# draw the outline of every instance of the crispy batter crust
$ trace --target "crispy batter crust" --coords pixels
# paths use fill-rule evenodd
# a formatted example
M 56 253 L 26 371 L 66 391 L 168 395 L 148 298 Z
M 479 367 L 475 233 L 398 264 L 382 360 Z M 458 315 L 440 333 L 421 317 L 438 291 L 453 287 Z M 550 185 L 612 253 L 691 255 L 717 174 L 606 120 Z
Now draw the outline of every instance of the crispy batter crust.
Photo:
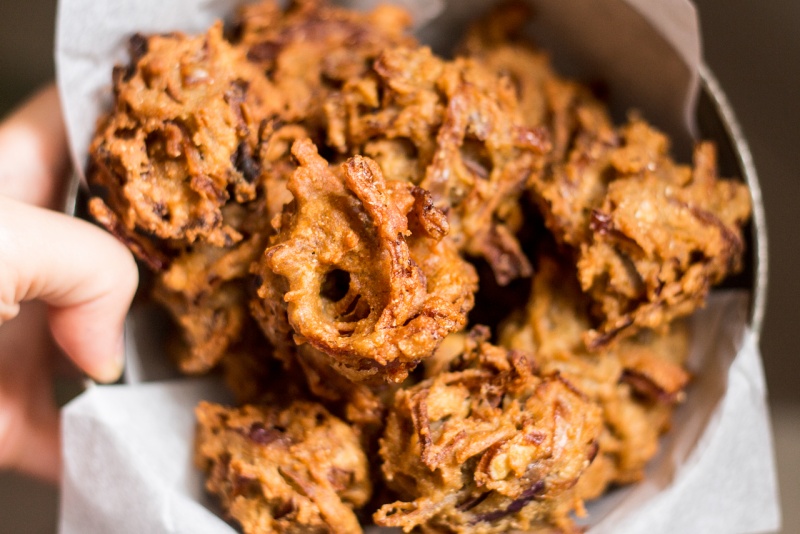
M 498 74 L 512 89 L 524 124 L 544 126 L 550 137 L 551 150 L 545 155 L 548 165 L 563 160 L 578 126 L 578 122 L 583 115 L 611 124 L 605 106 L 591 95 L 587 88 L 573 81 L 562 78 L 553 70 L 548 53 L 538 49 L 521 35 L 524 25 L 531 19 L 531 8 L 527 3 L 515 0 L 497 2 L 493 8 L 470 27 L 458 49 L 459 53 L 476 61 L 489 71 Z
M 115 109 L 100 125 L 90 149 L 89 183 L 107 195 L 90 200 L 90 212 L 156 272 L 155 299 L 166 307 L 181 330 L 181 341 L 173 345 L 181 370 L 192 374 L 208 372 L 229 352 L 242 352 L 237 345 L 249 323 L 247 283 L 249 264 L 262 253 L 270 229 L 263 219 L 265 203 L 259 192 L 262 175 L 256 152 L 264 136 L 272 132 L 259 123 L 280 110 L 279 98 L 265 99 L 275 91 L 260 71 L 246 60 L 244 53 L 223 39 L 221 25 L 216 25 L 206 34 L 193 38 L 179 33 L 131 38 L 131 63 L 114 71 Z
M 259 200 L 248 204 L 228 203 L 222 210 L 224 220 L 239 231 L 244 239 L 228 247 L 217 247 L 205 242 L 198 242 L 176 251 L 167 267 L 156 273 L 153 294 L 154 300 L 164 306 L 178 326 L 181 336 L 170 346 L 181 371 L 190 374 L 200 374 L 208 372 L 224 359 L 249 358 L 245 353 L 251 351 L 266 359 L 269 353 L 266 342 L 249 314 L 249 304 L 252 282 L 249 267 L 262 253 L 271 230 L 266 223 L 267 206 Z
M 414 204 L 400 201 L 387 185 L 377 165 L 367 158 L 353 157 L 339 169 L 330 168 L 310 141 L 298 141 L 292 148 L 300 165 L 289 180 L 288 187 L 294 197 L 294 203 L 282 216 L 279 231 L 266 250 L 258 272 L 264 282 L 254 303 L 257 317 L 267 318 L 266 334 L 273 337 L 277 347 L 292 351 L 292 341 L 299 344 L 307 343 L 325 355 L 336 369 L 353 380 L 365 380 L 377 376 L 396 382 L 402 381 L 410 370 L 433 352 L 445 335 L 466 325 L 466 313 L 472 305 L 476 282 L 473 269 L 456 255 L 451 255 L 446 270 L 435 257 L 436 245 L 421 245 L 429 257 L 421 258 L 430 271 L 426 274 L 412 256 L 408 241 L 410 233 L 407 214 Z M 342 294 L 327 294 L 326 285 L 334 282 L 341 277 L 346 285 Z M 421 207 L 423 212 L 435 213 L 435 207 Z M 284 305 L 289 328 L 282 324 Z M 432 214 L 441 225 L 441 216 Z
M 205 35 L 191 37 L 178 33 L 147 37 L 135 36 L 131 41 L 131 62 L 128 67 L 115 70 L 114 83 L 115 109 L 102 123 L 90 148 L 89 183 L 108 192 L 105 202 L 119 220 L 120 226 L 134 242 L 142 240 L 138 233 L 190 243 L 200 239 L 216 246 L 228 246 L 243 238 L 236 229 L 225 223 L 221 209 L 232 195 L 240 202 L 254 199 L 257 170 L 250 165 L 258 128 L 251 119 L 273 115 L 280 107 L 278 95 L 255 66 L 246 61 L 244 53 L 223 39 L 221 25 L 217 24 Z M 92 213 L 101 216 L 103 211 L 97 201 Z
M 381 444 L 384 475 L 390 487 L 398 492 L 402 500 L 382 507 L 374 516 L 376 523 L 383 526 L 400 526 L 407 532 L 417 527 L 425 531 L 464 532 L 501 532 L 513 529 L 532 530 L 557 526 L 565 531 L 572 531 L 569 511 L 582 508 L 580 501 L 570 490 L 594 458 L 602 425 L 599 409 L 559 375 L 542 375 L 529 354 L 502 349 L 486 342 L 488 330 L 479 327 L 467 339 L 465 352 L 451 363 L 450 370 L 397 393 Z
M 320 404 L 294 401 L 286 409 L 249 405 L 234 409 L 202 401 L 196 409 L 198 424 L 196 464 L 208 474 L 206 488 L 219 497 L 227 513 L 240 524 L 246 534 L 297 532 L 353 534 L 362 532 L 353 510 L 365 504 L 371 495 L 368 462 L 356 436 L 346 424 L 331 415 Z
M 595 300 L 594 315 L 603 319 L 598 327 L 587 334 L 587 345 L 594 350 L 615 338 L 631 334 L 642 328 L 658 328 L 703 306 L 711 286 L 741 269 L 744 241 L 741 227 L 750 215 L 751 208 L 749 192 L 743 183 L 718 179 L 714 146 L 703 142 L 696 147 L 693 167 L 675 165 L 667 155 L 668 140 L 641 120 L 633 120 L 620 131 L 621 147 L 611 152 L 611 166 L 604 168 L 605 175 L 611 175 L 602 203 L 591 207 L 590 240 L 580 245 L 578 268 L 581 287 Z
M 167 269 L 157 274 L 153 297 L 165 307 L 179 326 L 182 333 L 182 342 L 178 351 L 178 363 L 183 372 L 191 374 L 205 373 L 216 365 L 234 343 L 244 336 L 245 327 L 250 323 L 248 308 L 249 297 L 246 290 L 244 281 L 248 276 L 249 265 L 260 256 L 266 244 L 266 232 L 256 227 L 257 220 L 247 222 L 236 220 L 234 224 L 242 230 L 249 230 L 247 238 L 230 247 L 218 247 L 205 243 L 197 243 L 175 256 Z M 228 220 L 263 217 L 263 210 L 249 213 L 239 205 L 233 204 L 224 208 Z
M 239 14 L 237 43 L 246 51 L 247 58 L 266 72 L 284 99 L 283 120 L 295 122 L 303 121 L 314 130 L 324 127 L 322 107 L 346 80 L 363 77 L 372 62 L 383 50 L 399 46 L 416 46 L 416 41 L 406 32 L 412 22 L 409 14 L 399 7 L 382 5 L 369 12 L 361 12 L 334 7 L 324 0 L 293 0 L 284 12 L 275 1 L 266 1 L 242 7 Z

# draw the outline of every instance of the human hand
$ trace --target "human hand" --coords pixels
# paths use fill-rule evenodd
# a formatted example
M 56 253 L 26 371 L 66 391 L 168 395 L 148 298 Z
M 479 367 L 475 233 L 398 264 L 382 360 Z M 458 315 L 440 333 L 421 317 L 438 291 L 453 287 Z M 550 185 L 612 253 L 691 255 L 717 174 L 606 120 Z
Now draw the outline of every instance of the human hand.
M 123 366 L 123 322 L 138 282 L 135 264 L 128 250 L 107 233 L 88 223 L 54 211 L 62 200 L 69 165 L 65 133 L 56 89 L 51 87 L 40 92 L 0 124 L 0 469 L 10 468 L 52 481 L 59 479 L 61 469 L 58 409 L 53 398 L 53 373 L 58 354 L 53 339 L 76 365 L 94 379 L 111 383 L 120 376 Z

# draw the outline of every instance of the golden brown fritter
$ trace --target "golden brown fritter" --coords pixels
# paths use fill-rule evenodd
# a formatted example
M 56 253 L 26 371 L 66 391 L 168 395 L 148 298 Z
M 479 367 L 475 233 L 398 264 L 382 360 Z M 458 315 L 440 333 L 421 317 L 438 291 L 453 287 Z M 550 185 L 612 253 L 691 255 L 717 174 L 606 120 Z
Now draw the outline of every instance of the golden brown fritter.
M 447 213 L 455 242 L 461 251 L 487 259 L 501 285 L 530 273 L 530 266 L 514 236 L 520 219 L 517 201 L 530 174 L 540 168 L 549 146 L 545 130 L 523 126 L 517 111 L 517 101 L 509 84 L 471 60 L 459 59 L 449 62 L 434 56 L 428 48 L 390 48 L 375 60 L 371 75 L 351 80 L 327 102 L 328 141 L 342 152 L 363 153 L 375 159 L 389 180 L 409 181 L 430 192 L 435 206 Z
M 248 59 L 262 69 L 285 98 L 282 114 L 285 121 L 304 121 L 313 131 L 324 126 L 322 109 L 330 97 L 346 80 L 363 77 L 373 61 L 383 50 L 399 46 L 415 46 L 416 42 L 407 32 L 411 22 L 409 14 L 401 8 L 384 4 L 367 13 L 341 8 L 322 0 L 293 0 L 284 12 L 275 1 L 266 1 L 246 6 L 241 9 L 238 18 L 237 42 L 245 49 Z
M 253 159 L 260 120 L 277 113 L 281 109 L 280 96 L 256 67 L 247 61 L 243 51 L 232 46 L 223 39 L 221 25 L 217 24 L 205 35 L 191 37 L 178 33 L 147 37 L 135 36 L 131 41 L 131 62 L 128 68 L 116 68 L 114 76 L 114 111 L 102 121 L 90 149 L 89 184 L 106 189 L 105 203 L 118 220 L 116 232 L 126 232 L 131 241 L 142 241 L 141 233 L 165 240 L 179 240 L 178 245 L 201 240 L 216 246 L 229 246 L 243 238 L 237 229 L 225 223 L 221 209 L 232 196 L 240 203 L 255 199 L 255 184 L 259 171 Z M 99 218 L 108 213 L 96 199 L 91 211 Z
M 530 353 L 503 349 L 487 343 L 488 329 L 478 327 L 467 339 L 465 353 L 453 360 L 448 371 L 398 392 L 381 443 L 384 475 L 389 486 L 399 494 L 401 501 L 383 506 L 373 517 L 378 525 L 402 527 L 407 532 L 417 527 L 430 532 L 501 532 L 518 529 L 525 531 L 559 528 L 563 531 L 574 531 L 568 514 L 573 510 L 582 511 L 582 503 L 571 490 L 594 457 L 602 426 L 601 411 L 559 374 L 541 374 Z
M 284 210 L 277 235 L 272 238 L 257 271 L 263 282 L 253 306 L 256 317 L 280 354 L 293 353 L 293 343 L 310 345 L 327 356 L 331 365 L 353 381 L 381 378 L 399 383 L 422 360 L 431 355 L 446 334 L 463 328 L 477 286 L 474 270 L 453 252 L 447 258 L 448 245 L 424 244 L 409 247 L 409 213 L 416 203 L 414 195 L 386 183 L 375 163 L 361 156 L 350 159 L 339 169 L 330 167 L 308 139 L 294 144 L 293 153 L 300 165 L 290 178 L 288 185 L 295 201 Z M 432 237 L 420 236 L 414 239 L 443 239 L 447 230 L 445 218 L 430 204 L 421 207 L 424 222 L 418 226 L 436 234 Z M 429 257 L 441 253 L 443 258 L 427 257 L 416 263 L 410 248 L 424 248 Z
M 594 350 L 645 328 L 659 328 L 703 305 L 711 286 L 741 268 L 743 245 L 742 226 L 750 215 L 750 197 L 745 185 L 736 181 L 718 179 L 713 146 L 705 142 L 696 146 L 694 167 L 677 164 L 668 156 L 668 138 L 642 121 L 635 118 L 616 133 L 601 122 L 584 121 L 581 117 L 582 131 L 564 163 L 556 165 L 531 187 L 545 215 L 546 223 L 556 239 L 574 249 L 582 289 L 594 299 L 592 314 L 598 325 L 587 333 L 587 346 Z
M 308 127 L 320 123 L 323 113 L 313 105 L 325 101 L 323 88 L 335 87 L 338 79 L 358 75 L 383 48 L 400 44 L 413 45 L 414 41 L 403 32 L 411 19 L 400 8 L 379 8 L 368 15 L 333 7 L 322 1 L 295 1 L 285 13 L 272 1 L 243 7 L 237 44 L 226 42 L 219 22 L 205 35 L 192 37 L 179 33 L 149 36 L 134 35 L 130 44 L 130 64 L 114 70 L 114 110 L 101 122 L 90 150 L 89 182 L 104 191 L 105 199 L 93 199 L 91 212 L 111 231 L 126 242 L 156 270 L 169 263 L 162 244 L 154 247 L 141 233 L 165 240 L 179 240 L 178 246 L 200 239 L 216 246 L 227 246 L 242 239 L 237 228 L 225 223 L 220 209 L 232 199 L 242 204 L 255 198 L 265 126 L 278 131 L 285 125 L 306 121 Z
M 91 149 L 91 184 L 108 189 L 106 199 L 92 198 L 91 209 L 96 218 L 127 244 L 158 273 L 155 298 L 166 306 L 182 330 L 177 357 L 184 372 L 203 373 L 214 367 L 241 334 L 247 322 L 248 274 L 249 264 L 264 251 L 266 237 L 273 231 L 269 224 L 292 198 L 285 183 L 296 166 L 288 151 L 292 143 L 317 131 L 323 113 L 310 104 L 324 101 L 324 93 L 337 86 L 335 79 L 357 75 L 384 47 L 415 42 L 403 33 L 410 19 L 398 8 L 380 8 L 368 15 L 329 6 L 324 2 L 298 1 L 282 12 L 273 1 L 243 7 L 236 45 L 225 42 L 219 23 L 204 36 L 190 37 L 178 33 L 131 39 L 131 63 L 114 71 L 115 109 L 101 124 Z
M 673 406 L 682 399 L 689 376 L 682 366 L 688 352 L 688 333 L 683 323 L 673 323 L 667 332 L 661 334 L 648 330 L 621 341 L 614 347 L 589 352 L 582 337 L 589 324 L 588 310 L 590 303 L 582 293 L 575 279 L 574 267 L 541 254 L 530 300 L 525 311 L 508 321 L 501 332 L 501 344 L 509 348 L 534 352 L 542 373 L 558 373 L 586 395 L 589 400 L 601 408 L 604 430 L 599 440 L 598 456 L 578 485 L 579 497 L 592 498 L 601 494 L 609 484 L 633 482 L 643 477 L 645 465 L 657 451 L 659 435 L 668 428 Z
M 235 220 L 235 225 L 241 231 L 248 230 L 252 231 L 245 239 L 229 247 L 218 247 L 200 242 L 188 247 L 174 258 L 167 269 L 156 274 L 154 298 L 167 309 L 180 328 L 182 335 L 181 347 L 177 358 L 182 371 L 191 374 L 205 373 L 217 364 L 231 344 L 243 336 L 244 327 L 249 321 L 248 303 L 249 297 L 246 287 L 250 264 L 259 257 L 266 245 L 266 229 L 258 229 L 257 224 L 263 216 L 263 210 L 248 213 L 242 206 L 232 204 L 223 208 L 228 220 Z M 242 218 L 254 219 L 243 223 Z
M 198 427 L 196 446 L 196 463 L 208 476 L 206 488 L 218 496 L 227 515 L 239 523 L 246 534 L 295 532 L 352 534 L 362 532 L 353 510 L 363 506 L 371 495 L 368 462 L 355 434 L 346 424 L 331 415 L 319 404 L 294 400 L 286 409 L 252 405 L 232 409 L 202 401 L 196 408 Z
M 90 183 L 108 190 L 105 202 L 98 197 L 91 199 L 90 210 L 97 219 L 130 246 L 156 273 L 154 298 L 166 308 L 180 328 L 180 340 L 173 344 L 181 371 L 194 374 L 207 372 L 229 353 L 241 354 L 242 347 L 237 346 L 249 323 L 247 282 L 250 263 L 262 253 L 270 227 L 264 219 L 264 199 L 256 199 L 262 178 L 257 152 L 262 136 L 271 133 L 258 122 L 280 108 L 277 96 L 269 106 L 263 98 L 271 92 L 269 83 L 243 56 L 222 38 L 220 24 L 204 35 L 192 38 L 181 34 L 131 38 L 131 64 L 114 72 L 115 108 L 100 126 L 91 149 Z
M 203 374 L 219 366 L 227 384 L 238 400 L 248 402 L 260 398 L 265 391 L 268 375 L 276 370 L 272 360 L 272 349 L 250 312 L 250 301 L 258 285 L 250 271 L 251 265 L 263 254 L 268 236 L 275 231 L 268 223 L 271 214 L 279 213 L 291 196 L 285 186 L 286 176 L 295 166 L 284 159 L 270 160 L 277 137 L 281 137 L 279 144 L 284 142 L 280 132 L 269 137 L 269 141 L 262 145 L 262 166 L 265 170 L 259 179 L 258 186 L 266 195 L 246 204 L 228 203 L 222 210 L 225 220 L 243 234 L 243 240 L 228 247 L 218 247 L 198 241 L 176 252 L 165 270 L 156 273 L 152 297 L 167 310 L 177 325 L 179 333 L 171 340 L 169 348 L 181 371 L 188 374 Z
M 703 306 L 711 287 L 741 269 L 744 246 L 742 227 L 750 216 L 751 204 L 749 192 L 744 183 L 718 178 L 715 148 L 709 143 L 697 144 L 693 166 L 677 165 L 668 156 L 669 143 L 666 137 L 642 121 L 635 119 L 620 130 L 620 146 L 612 151 L 609 164 L 602 171 L 609 181 L 601 204 L 591 206 L 590 239 L 580 244 L 578 273 L 582 288 L 594 299 L 593 314 L 602 320 L 600 326 L 587 334 L 587 345 L 593 349 L 643 328 L 658 328 Z

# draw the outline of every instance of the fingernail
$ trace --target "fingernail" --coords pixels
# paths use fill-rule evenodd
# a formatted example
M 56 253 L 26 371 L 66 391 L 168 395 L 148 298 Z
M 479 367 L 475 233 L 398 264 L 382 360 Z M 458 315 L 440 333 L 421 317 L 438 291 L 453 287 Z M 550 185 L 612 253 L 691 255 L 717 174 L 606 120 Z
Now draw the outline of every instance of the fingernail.
M 107 359 L 101 367 L 93 374 L 92 378 L 98 382 L 107 384 L 115 382 L 120 378 L 124 369 L 125 359 L 125 351 L 124 336 L 120 336 L 116 346 L 115 352 L 111 358 Z

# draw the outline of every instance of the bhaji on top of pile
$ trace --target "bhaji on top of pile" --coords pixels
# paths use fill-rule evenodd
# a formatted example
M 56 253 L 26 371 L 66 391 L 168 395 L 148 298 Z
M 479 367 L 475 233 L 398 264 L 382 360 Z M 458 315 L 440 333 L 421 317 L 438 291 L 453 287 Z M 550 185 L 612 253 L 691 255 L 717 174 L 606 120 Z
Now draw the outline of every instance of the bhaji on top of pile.
M 364 13 L 331 6 L 323 0 L 294 0 L 286 9 L 269 0 L 240 8 L 236 23 L 226 31 L 219 22 L 203 35 L 134 35 L 130 40 L 130 63 L 113 70 L 114 108 L 100 121 L 90 152 L 91 214 L 153 271 L 153 294 L 174 318 L 178 330 L 172 349 L 181 370 L 192 375 L 219 369 L 242 406 L 233 409 L 203 402 L 198 408 L 197 462 L 228 515 L 247 532 L 359 532 L 363 522 L 429 532 L 577 531 L 570 516 L 611 485 L 639 481 L 690 378 L 683 366 L 689 338 L 682 319 L 704 303 L 711 286 L 740 269 L 751 196 L 742 183 L 718 178 L 713 144 L 698 143 L 692 166 L 672 161 L 667 137 L 633 114 L 625 125 L 614 126 L 603 104 L 586 87 L 556 75 L 544 53 L 518 35 L 529 14 L 523 2 L 504 2 L 469 30 L 451 61 L 438 57 L 408 34 L 409 14 L 388 5 Z M 516 310 L 497 288 L 529 280 L 528 303 Z M 469 319 L 477 297 L 491 309 L 495 333 Z

